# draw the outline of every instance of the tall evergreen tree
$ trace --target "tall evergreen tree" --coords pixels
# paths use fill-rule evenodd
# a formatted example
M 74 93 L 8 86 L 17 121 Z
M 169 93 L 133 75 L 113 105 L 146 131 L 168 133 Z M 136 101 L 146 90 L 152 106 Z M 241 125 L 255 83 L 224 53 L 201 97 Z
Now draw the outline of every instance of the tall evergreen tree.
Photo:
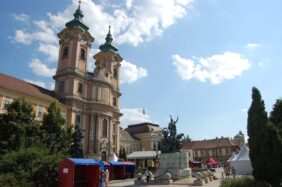
M 79 126 L 79 125 L 76 124 L 75 126 L 74 133 L 72 135 L 72 141 L 73 141 L 71 146 L 70 149 L 69 154 L 70 154 L 72 158 L 83 158 L 84 156 L 82 146 L 81 140 L 83 139 L 83 135 L 81 130 Z
M 249 154 L 253 168 L 253 174 L 256 181 L 266 181 L 270 183 L 274 186 L 279 185 L 279 167 L 275 168 L 275 165 L 279 164 L 279 157 L 276 153 L 277 146 L 278 146 L 280 141 L 277 129 L 271 124 L 268 120 L 267 114 L 265 110 L 264 102 L 261 97 L 261 95 L 258 89 L 254 87 L 252 90 L 252 103 L 248 112 L 248 122 L 247 127 L 249 139 L 248 141 L 250 150 Z
M 277 99 L 275 104 L 274 104 L 272 112 L 271 111 L 270 116 L 269 118 L 272 123 L 278 128 L 281 139 L 282 137 L 282 99 Z
M 267 123 L 268 119 L 265 109 L 264 101 L 262 100 L 261 95 L 258 89 L 254 87 L 253 86 L 252 93 L 252 102 L 248 112 L 247 128 L 249 139 L 248 141 L 250 150 L 249 154 L 253 168 L 253 174 L 256 180 L 259 181 L 263 179 L 264 178 L 265 168 L 266 163 L 263 156 L 264 152 L 262 144 L 263 139 L 265 136 L 265 127 Z
M 50 151 L 51 153 L 59 151 L 63 151 L 67 152 L 68 151 L 64 148 L 70 147 L 66 144 L 70 144 L 67 134 L 66 130 L 64 127 L 66 121 L 62 115 L 60 105 L 56 102 L 52 102 L 48 108 L 48 113 L 43 115 L 42 134 L 42 138 L 45 145 Z

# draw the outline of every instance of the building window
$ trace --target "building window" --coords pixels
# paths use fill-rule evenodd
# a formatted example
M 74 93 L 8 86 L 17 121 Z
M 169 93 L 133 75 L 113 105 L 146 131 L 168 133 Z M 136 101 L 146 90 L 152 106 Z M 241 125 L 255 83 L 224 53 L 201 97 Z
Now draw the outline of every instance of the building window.
M 78 93 L 82 94 L 83 92 L 83 84 L 82 83 L 78 83 Z
M 76 125 L 80 125 L 81 121 L 81 116 L 78 114 L 77 113 L 75 123 Z
M 117 101 L 116 97 L 113 97 L 113 106 L 117 106 Z
M 107 121 L 105 118 L 103 121 L 102 131 L 102 135 L 103 137 L 107 137 Z
M 3 101 L 2 108 L 3 110 L 7 110 L 9 105 L 12 103 L 12 99 L 4 98 Z
M 102 154 L 102 161 L 106 161 L 107 159 L 107 155 L 105 151 L 103 151 Z
M 38 106 L 36 112 L 36 117 L 42 118 L 44 114 L 45 109 L 43 108 L 45 107 Z
M 155 143 L 153 145 L 153 150 L 156 151 L 157 149 L 157 147 Z
M 80 52 L 80 59 L 85 60 L 86 60 L 86 54 L 85 49 L 81 49 Z
M 117 70 L 118 69 L 114 68 L 114 75 L 113 73 L 114 78 L 117 78 L 118 74 L 117 75 Z
M 62 59 L 68 58 L 68 51 L 69 51 L 68 47 L 64 47 L 63 52 Z
M 65 90 L 65 81 L 61 81 L 59 87 L 59 92 L 63 93 Z

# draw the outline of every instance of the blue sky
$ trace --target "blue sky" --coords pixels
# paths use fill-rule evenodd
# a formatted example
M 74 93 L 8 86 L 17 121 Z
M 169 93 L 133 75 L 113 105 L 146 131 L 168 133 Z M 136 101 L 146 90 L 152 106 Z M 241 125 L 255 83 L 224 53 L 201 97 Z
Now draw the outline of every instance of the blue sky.
M 213 138 L 217 136 L 232 137 L 241 130 L 246 136 L 247 112 L 251 102 L 251 87 L 258 87 L 265 102 L 267 111 L 271 111 L 273 104 L 282 94 L 281 80 L 282 80 L 281 46 L 282 42 L 281 1 L 229 0 L 161 0 L 102 0 L 98 1 L 82 0 L 81 8 L 84 14 L 84 21 L 90 28 L 91 33 L 96 39 L 92 46 L 89 70 L 93 72 L 94 62 L 92 57 L 97 51 L 98 46 L 102 44 L 106 35 L 109 23 L 111 25 L 114 42 L 123 58 L 121 73 L 122 85 L 121 110 L 124 114 L 121 120 L 123 128 L 128 124 L 149 121 L 157 123 L 164 127 L 168 124 L 170 114 L 175 118 L 179 115 L 178 131 L 189 135 L 194 140 Z M 78 0 L 58 0 L 41 1 L 31 0 L 25 1 L 15 0 L 1 2 L 0 13 L 1 24 L 0 37 L 1 42 L 0 49 L 1 53 L 0 72 L 37 84 L 52 90 L 55 84 L 52 78 L 57 66 L 58 41 L 56 35 L 63 28 L 65 23 L 73 18 L 73 14 L 78 5 Z M 145 108 L 145 115 L 141 112 Z

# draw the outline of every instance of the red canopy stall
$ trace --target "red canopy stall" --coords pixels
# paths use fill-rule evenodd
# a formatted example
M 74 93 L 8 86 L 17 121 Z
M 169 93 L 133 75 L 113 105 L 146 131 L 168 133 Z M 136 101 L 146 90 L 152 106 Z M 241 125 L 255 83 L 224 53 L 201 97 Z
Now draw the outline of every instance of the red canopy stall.
M 134 177 L 135 168 L 135 164 L 131 162 L 111 162 L 110 160 L 110 169 L 109 176 L 110 180 L 115 180 L 119 179 L 132 178 Z
M 217 167 L 216 166 L 218 162 L 212 158 L 211 157 L 207 159 L 206 164 L 208 165 L 212 165 L 213 167 Z
M 89 159 L 67 158 L 60 162 L 59 167 L 59 175 L 58 186 L 61 187 L 74 187 L 72 186 L 81 187 L 97 187 L 99 186 L 100 176 L 101 171 L 104 167 L 104 163 L 102 161 L 98 161 L 91 159 L 90 159 Z

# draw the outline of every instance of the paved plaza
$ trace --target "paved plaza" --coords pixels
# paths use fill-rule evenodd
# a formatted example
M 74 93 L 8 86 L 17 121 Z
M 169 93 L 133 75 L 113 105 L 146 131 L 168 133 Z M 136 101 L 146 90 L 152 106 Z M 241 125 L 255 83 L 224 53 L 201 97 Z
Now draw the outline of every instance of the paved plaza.
M 129 179 L 127 180 L 121 180 L 111 181 L 108 186 L 113 187 L 131 187 L 135 186 L 134 183 L 134 179 Z M 222 179 L 221 172 L 222 174 L 223 170 L 222 168 L 217 168 L 215 174 L 215 176 L 219 179 L 215 180 L 214 180 L 204 185 L 204 187 L 219 187 L 220 183 Z M 193 183 L 194 178 L 190 178 L 192 179 L 184 179 L 178 180 L 172 183 L 173 184 L 168 186 L 172 187 L 181 187 L 194 186 Z M 167 185 L 161 185 L 149 184 L 147 185 L 140 185 L 140 187 L 142 186 L 151 187 L 159 187 L 157 186 L 163 187 Z

